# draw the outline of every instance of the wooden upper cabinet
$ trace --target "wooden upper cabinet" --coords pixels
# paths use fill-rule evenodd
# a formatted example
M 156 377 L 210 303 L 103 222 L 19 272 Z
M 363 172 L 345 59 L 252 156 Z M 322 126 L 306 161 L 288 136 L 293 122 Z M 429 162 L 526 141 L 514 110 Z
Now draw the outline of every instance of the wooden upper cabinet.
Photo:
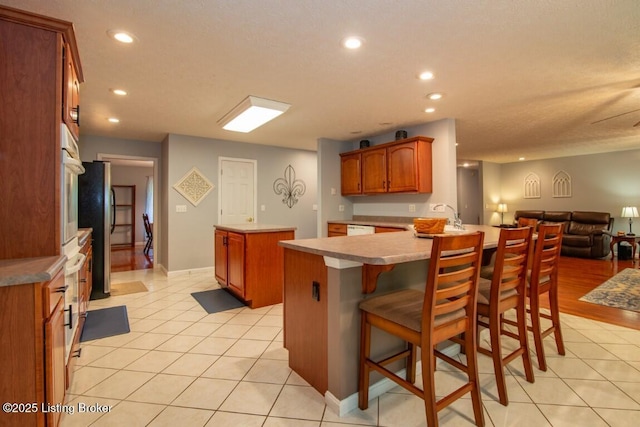
M 362 194 L 361 177 L 361 153 L 341 154 L 341 195 L 355 195 Z
M 383 144 L 368 148 L 341 154 L 342 162 L 342 195 L 394 193 L 432 193 L 432 138 L 422 137 L 415 137 L 399 141 Z M 345 159 L 360 156 L 361 160 L 361 174 L 362 192 L 345 192 L 345 176 L 353 176 L 353 171 L 345 172 Z
M 397 144 L 387 148 L 387 161 L 388 179 L 387 192 L 419 192 L 423 193 L 432 191 L 432 162 L 431 143 L 420 143 L 418 140 L 404 143 Z
M 79 88 L 80 84 L 77 71 L 69 45 L 65 43 L 64 52 L 64 70 L 63 77 L 65 84 L 65 89 L 63 95 L 63 119 L 70 131 L 77 140 L 79 137 L 80 114 L 79 97 Z
M 387 156 L 385 148 L 367 150 L 362 153 L 363 164 L 362 171 L 363 193 L 367 194 L 387 192 Z

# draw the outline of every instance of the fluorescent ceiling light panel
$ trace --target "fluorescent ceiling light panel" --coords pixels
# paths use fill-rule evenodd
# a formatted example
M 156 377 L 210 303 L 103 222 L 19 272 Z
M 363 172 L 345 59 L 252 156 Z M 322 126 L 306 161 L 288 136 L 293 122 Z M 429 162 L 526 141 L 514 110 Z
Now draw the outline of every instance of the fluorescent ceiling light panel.
M 248 96 L 239 104 L 217 122 L 226 130 L 248 133 L 275 118 L 288 110 L 290 104 L 280 102 L 252 96 Z

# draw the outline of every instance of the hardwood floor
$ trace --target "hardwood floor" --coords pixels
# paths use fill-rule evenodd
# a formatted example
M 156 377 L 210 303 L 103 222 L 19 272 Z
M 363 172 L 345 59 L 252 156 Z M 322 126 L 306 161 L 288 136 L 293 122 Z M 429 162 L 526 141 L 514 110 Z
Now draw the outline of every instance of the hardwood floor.
M 145 255 L 143 252 L 143 246 L 137 246 L 132 248 L 128 247 L 120 248 L 115 248 L 111 250 L 111 272 L 118 272 L 153 268 L 153 249 L 149 250 L 149 255 Z
M 609 256 L 605 259 L 587 259 L 568 257 L 561 257 L 559 269 L 559 306 L 561 312 L 618 325 L 640 330 L 640 313 L 579 301 L 581 297 L 613 276 L 626 268 L 639 268 L 638 260 L 619 261 L 616 257 L 613 261 Z

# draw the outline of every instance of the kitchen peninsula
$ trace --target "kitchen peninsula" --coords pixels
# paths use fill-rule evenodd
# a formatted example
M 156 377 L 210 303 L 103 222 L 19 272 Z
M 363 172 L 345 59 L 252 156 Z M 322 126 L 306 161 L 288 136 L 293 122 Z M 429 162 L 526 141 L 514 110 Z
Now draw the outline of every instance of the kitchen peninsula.
M 284 247 L 284 345 L 289 350 L 289 366 L 326 397 L 325 402 L 341 416 L 357 407 L 357 386 L 360 322 L 358 304 L 371 293 L 378 294 L 404 288 L 424 289 L 433 240 L 415 237 L 412 230 L 391 233 L 282 241 L 280 245 Z M 481 231 L 485 232 L 484 245 L 485 250 L 497 247 L 500 230 L 492 226 L 466 225 L 468 232 Z M 402 345 L 399 341 L 377 337 L 374 341 L 380 343 L 380 347 L 373 349 L 374 354 L 382 348 L 385 352 L 391 347 Z

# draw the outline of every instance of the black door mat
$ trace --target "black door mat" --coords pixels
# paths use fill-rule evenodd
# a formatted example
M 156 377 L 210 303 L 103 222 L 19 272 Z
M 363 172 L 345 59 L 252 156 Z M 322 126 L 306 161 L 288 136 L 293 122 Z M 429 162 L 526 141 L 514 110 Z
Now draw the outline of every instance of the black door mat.
M 112 336 L 129 333 L 130 331 L 126 306 L 125 305 L 88 311 L 86 320 L 80 341 L 84 342 Z
M 228 310 L 245 306 L 243 302 L 239 300 L 230 293 L 224 289 L 216 289 L 200 292 L 196 292 L 191 294 L 202 307 L 210 314 Z

